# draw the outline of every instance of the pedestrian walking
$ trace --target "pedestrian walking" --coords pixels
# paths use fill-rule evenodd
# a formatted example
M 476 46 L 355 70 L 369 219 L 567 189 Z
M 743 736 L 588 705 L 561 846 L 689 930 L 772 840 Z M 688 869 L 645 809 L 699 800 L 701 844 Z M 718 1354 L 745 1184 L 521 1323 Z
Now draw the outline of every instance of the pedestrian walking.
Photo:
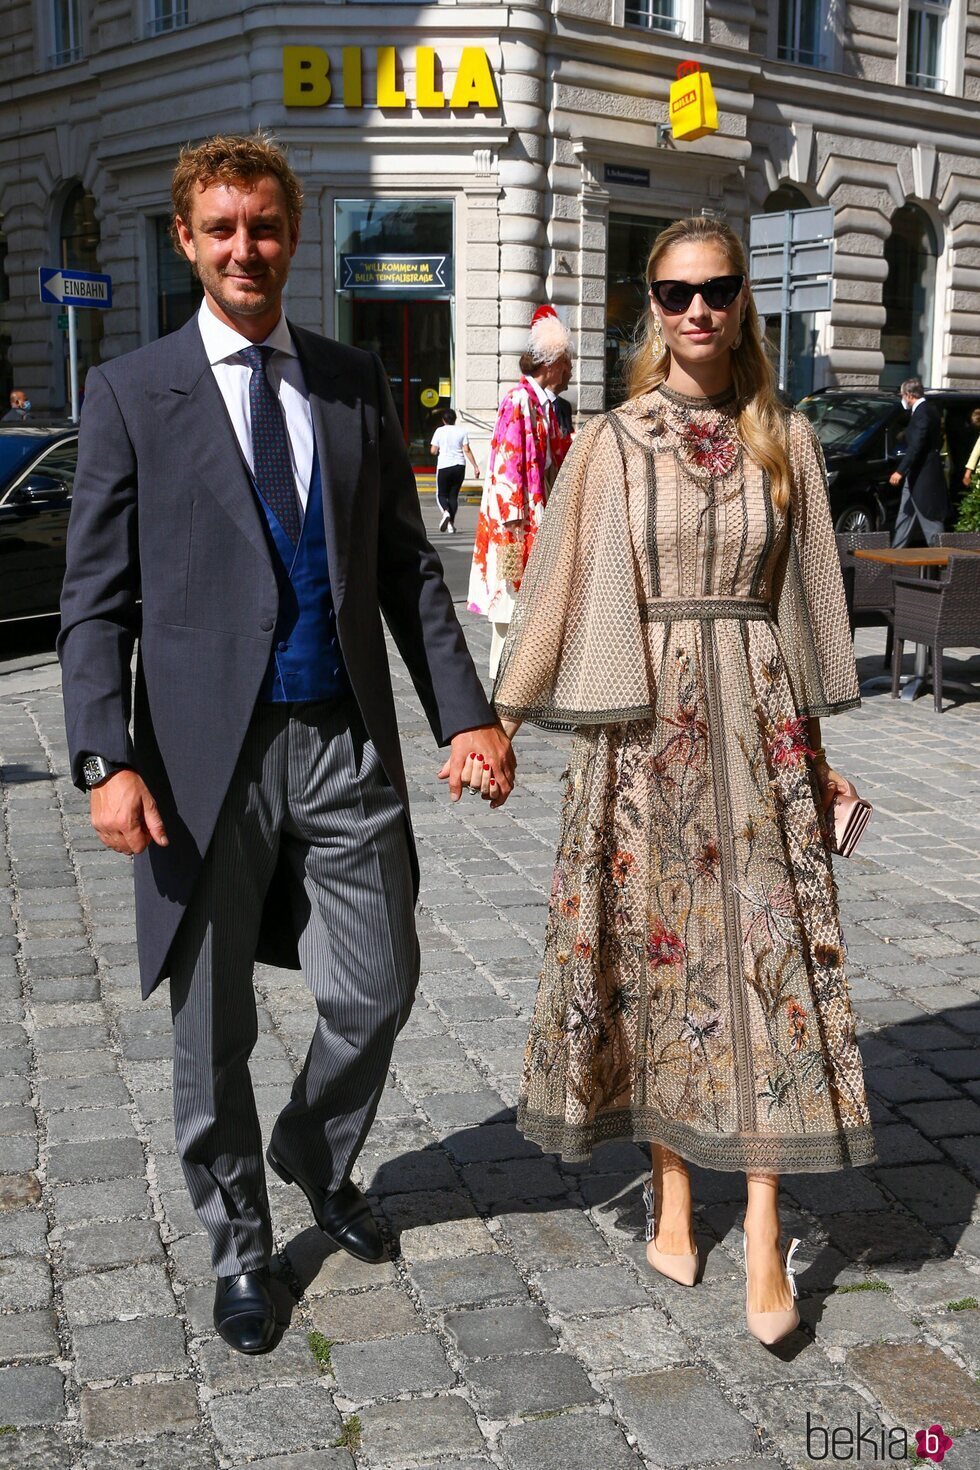
M 0 422 L 14 424 L 30 422 L 31 405 L 24 391 L 17 389 L 12 389 L 9 395 L 9 409 L 3 416 Z
M 979 431 L 965 466 L 962 483 L 966 487 L 970 487 L 974 475 L 980 465 L 980 433 Z M 970 423 L 973 428 L 980 431 L 980 407 L 971 412 Z
M 59 641 L 72 778 L 91 791 L 92 823 L 104 844 L 134 857 L 138 951 L 144 996 L 169 975 L 174 1031 L 174 1116 L 177 1147 L 189 1193 L 212 1246 L 216 1330 L 238 1352 L 263 1352 L 276 1341 L 268 1268 L 273 1242 L 260 1132 L 248 1067 L 257 1032 L 253 961 L 302 968 L 319 1013 L 306 1060 L 272 1132 L 267 1162 L 282 1179 L 300 1186 L 325 1237 L 363 1261 L 379 1261 L 384 1246 L 368 1202 L 349 1178 L 384 1087 L 394 1039 L 413 1003 L 419 960 L 414 915 L 418 876 L 381 616 L 397 639 L 438 744 L 452 746 L 442 773 L 458 800 L 462 765 L 472 751 L 493 781 L 492 804 L 505 800 L 514 773 L 509 744 L 491 715 L 424 527 L 403 436 L 379 359 L 299 327 L 283 315 L 281 298 L 299 235 L 302 191 L 281 150 L 261 135 L 215 138 L 181 153 L 172 182 L 174 239 L 205 288 L 201 309 L 181 331 L 91 371 L 80 433 Z M 139 633 L 134 729 L 129 731 L 131 656 Z
M 437 500 L 443 512 L 439 527 L 440 531 L 455 534 L 455 520 L 458 508 L 459 493 L 465 477 L 467 460 L 475 478 L 479 479 L 479 468 L 470 448 L 467 430 L 458 424 L 455 411 L 450 408 L 442 412 L 442 425 L 434 431 L 431 444 L 431 452 L 437 455 Z
M 903 406 L 910 414 L 905 443 L 897 469 L 890 477 L 891 486 L 903 485 L 892 541 L 893 548 L 908 546 L 916 532 L 922 539 L 922 544 L 930 546 L 943 530 L 948 509 L 947 483 L 942 457 L 942 426 L 939 414 L 925 398 L 922 379 L 911 376 L 902 383 L 900 391 Z
M 573 348 L 570 334 L 552 306 L 540 306 L 533 316 L 528 343 L 520 359 L 521 380 L 503 396 L 491 441 L 476 532 L 468 595 L 468 610 L 488 617 L 492 625 L 490 676 L 495 677 L 516 594 L 536 536 L 551 485 L 571 445 L 571 437 L 562 430 L 553 398 L 567 387 L 571 376 Z
M 743 246 L 727 224 L 701 216 L 670 225 L 655 240 L 647 266 L 650 308 L 644 337 L 630 364 L 628 402 L 582 428 L 553 492 L 514 613 L 493 698 L 509 734 L 524 720 L 575 732 L 565 784 L 543 966 L 521 1081 L 517 1124 L 528 1137 L 570 1159 L 586 1159 L 598 1143 L 623 1137 L 652 1143 L 652 1179 L 647 1191 L 649 1263 L 666 1276 L 692 1286 L 699 1270 L 687 1160 L 710 1169 L 745 1171 L 749 1184 L 745 1224 L 748 1327 L 770 1345 L 797 1325 L 792 1243 L 780 1249 L 779 1174 L 831 1171 L 875 1161 L 875 1150 L 844 967 L 844 951 L 827 837 L 827 809 L 846 784 L 827 764 L 819 720 L 860 703 L 821 450 L 804 416 L 781 407 L 751 294 Z

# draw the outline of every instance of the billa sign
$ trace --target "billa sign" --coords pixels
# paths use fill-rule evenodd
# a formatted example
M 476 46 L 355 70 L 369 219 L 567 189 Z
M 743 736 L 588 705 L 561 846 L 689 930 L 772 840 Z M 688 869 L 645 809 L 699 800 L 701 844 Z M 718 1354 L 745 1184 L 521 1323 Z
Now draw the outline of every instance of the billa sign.
M 398 55 L 394 46 L 376 48 L 376 106 L 386 109 L 404 109 L 413 104 L 419 109 L 434 110 L 496 109 L 500 106 L 495 81 L 486 51 L 481 47 L 464 46 L 448 97 L 445 76 L 437 86 L 437 58 L 433 47 L 415 47 L 414 95 L 411 99 L 399 81 Z M 364 95 L 363 47 L 355 46 L 342 47 L 340 95 L 335 99 L 336 85 L 328 52 L 317 45 L 283 47 L 283 102 L 288 107 L 324 107 L 334 99 L 350 110 L 366 106 Z
M 341 254 L 339 259 L 340 271 L 340 289 L 371 293 L 392 290 L 425 290 L 431 292 L 451 290 L 452 262 L 446 255 L 363 255 Z
M 669 116 L 672 135 L 675 140 L 693 141 L 718 131 L 718 110 L 709 74 L 696 61 L 683 61 L 677 67 L 676 78 L 670 85 Z

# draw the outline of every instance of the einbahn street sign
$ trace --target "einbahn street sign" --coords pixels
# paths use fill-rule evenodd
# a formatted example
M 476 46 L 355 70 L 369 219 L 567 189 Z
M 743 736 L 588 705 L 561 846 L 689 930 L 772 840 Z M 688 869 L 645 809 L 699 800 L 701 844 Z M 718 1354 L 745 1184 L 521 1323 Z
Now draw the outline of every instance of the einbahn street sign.
M 57 317 L 58 330 L 67 328 L 69 340 L 69 382 L 72 422 L 77 424 L 79 417 L 79 379 L 77 331 L 75 313 L 78 308 L 106 310 L 112 307 L 112 283 L 111 276 L 80 271 L 62 267 L 40 267 L 39 272 L 39 292 L 42 303 L 66 308 Z
M 49 304 L 108 310 L 112 304 L 112 281 L 109 275 L 94 274 L 63 268 L 43 268 L 39 269 L 40 300 Z

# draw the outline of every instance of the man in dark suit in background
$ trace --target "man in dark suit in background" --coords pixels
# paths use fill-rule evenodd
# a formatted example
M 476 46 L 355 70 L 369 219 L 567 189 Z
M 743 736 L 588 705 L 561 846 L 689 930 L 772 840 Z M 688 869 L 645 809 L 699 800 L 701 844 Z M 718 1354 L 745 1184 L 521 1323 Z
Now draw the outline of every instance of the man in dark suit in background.
M 287 323 L 280 301 L 298 238 L 302 191 L 278 147 L 259 136 L 218 138 L 182 152 L 173 180 L 175 239 L 205 286 L 201 311 L 181 331 L 89 373 L 70 526 L 59 647 L 73 779 L 91 791 L 92 822 L 104 844 L 134 857 L 138 949 L 144 996 L 169 974 L 175 1040 L 174 1109 L 177 1145 L 191 1198 L 212 1242 L 216 1329 L 239 1352 L 262 1352 L 275 1341 L 275 1314 L 268 1287 L 272 1235 L 260 1133 L 247 1062 L 258 1033 L 252 976 L 255 958 L 303 968 L 319 1018 L 306 1061 L 273 1131 L 267 1160 L 283 1179 L 301 1186 L 326 1236 L 364 1261 L 380 1260 L 384 1248 L 370 1208 L 349 1174 L 375 1114 L 396 1035 L 410 1012 L 420 966 L 414 916 L 418 877 L 381 615 L 394 635 L 436 738 L 452 752 L 442 771 L 456 800 L 463 782 L 498 806 L 512 789 L 513 753 L 484 696 L 424 527 L 403 437 L 379 359 Z M 133 730 L 130 735 L 131 656 L 139 638 Z
M 933 538 L 943 531 L 948 508 L 948 499 L 945 471 L 941 455 L 942 429 L 940 416 L 925 398 L 922 380 L 914 376 L 901 384 L 902 403 L 910 414 L 905 443 L 897 470 L 889 478 L 893 487 L 905 482 L 898 510 L 892 544 L 895 548 L 907 546 L 917 528 L 925 545 L 932 545 Z

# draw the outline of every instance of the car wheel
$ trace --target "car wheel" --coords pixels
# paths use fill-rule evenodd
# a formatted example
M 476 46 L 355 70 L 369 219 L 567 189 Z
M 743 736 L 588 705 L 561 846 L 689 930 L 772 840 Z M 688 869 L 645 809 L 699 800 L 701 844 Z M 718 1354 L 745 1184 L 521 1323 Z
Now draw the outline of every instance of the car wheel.
M 853 504 L 844 508 L 838 515 L 835 522 L 835 530 L 841 533 L 857 533 L 861 534 L 873 532 L 876 528 L 876 517 L 871 508 L 864 504 Z

